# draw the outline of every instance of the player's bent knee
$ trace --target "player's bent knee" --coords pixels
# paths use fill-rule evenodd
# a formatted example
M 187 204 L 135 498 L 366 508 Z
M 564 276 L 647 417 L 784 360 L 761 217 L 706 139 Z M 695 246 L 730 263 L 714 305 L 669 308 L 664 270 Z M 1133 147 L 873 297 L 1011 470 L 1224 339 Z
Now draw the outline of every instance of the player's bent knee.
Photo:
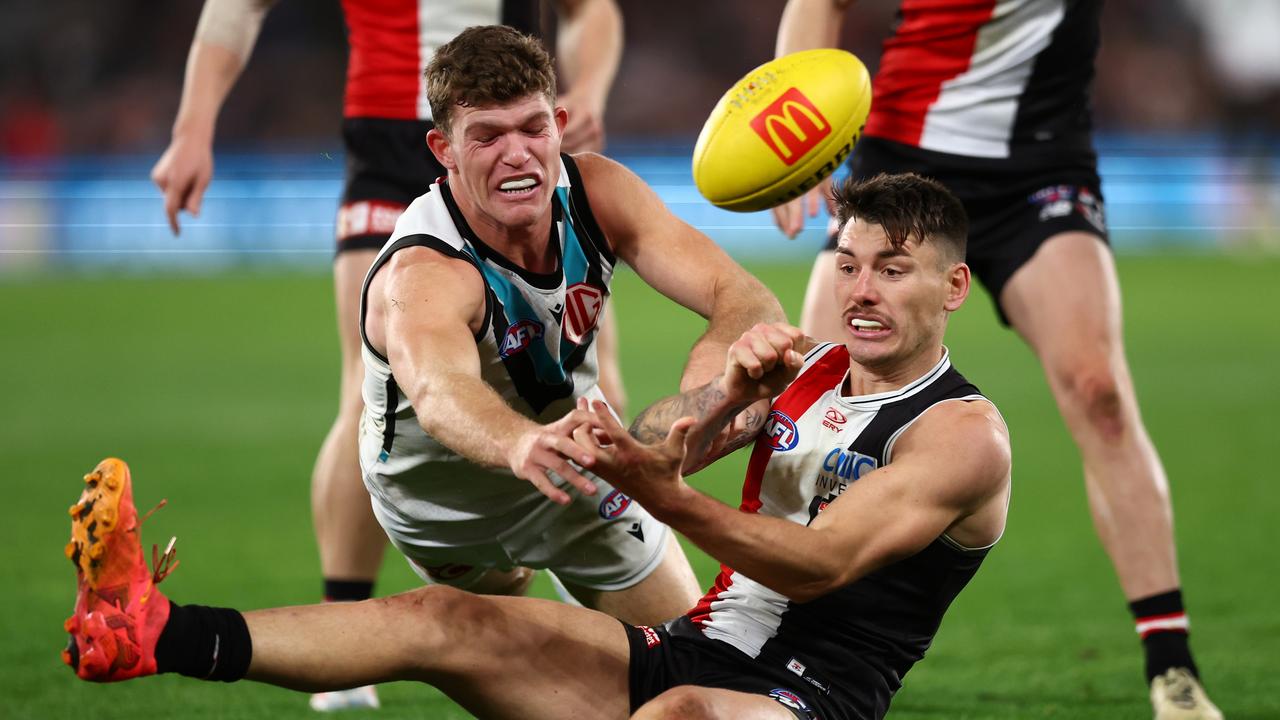
M 483 618 L 469 606 L 475 604 L 476 596 L 448 586 L 431 585 L 371 601 L 374 606 L 381 606 L 386 622 L 403 630 L 402 636 L 409 664 L 413 665 L 422 660 L 438 661 L 443 650 L 460 645 Z
M 672 688 L 662 693 L 644 705 L 632 716 L 633 720 L 716 720 L 720 717 L 714 704 L 702 688 L 686 685 Z

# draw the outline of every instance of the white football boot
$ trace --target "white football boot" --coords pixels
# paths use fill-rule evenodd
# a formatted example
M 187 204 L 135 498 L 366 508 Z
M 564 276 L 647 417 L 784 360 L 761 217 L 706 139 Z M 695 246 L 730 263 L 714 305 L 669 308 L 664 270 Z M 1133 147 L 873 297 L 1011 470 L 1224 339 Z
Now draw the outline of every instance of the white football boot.
M 1223 714 L 1210 700 L 1198 680 L 1188 669 L 1179 667 L 1170 669 L 1152 680 L 1150 693 L 1154 714 L 1154 720 L 1223 720 Z

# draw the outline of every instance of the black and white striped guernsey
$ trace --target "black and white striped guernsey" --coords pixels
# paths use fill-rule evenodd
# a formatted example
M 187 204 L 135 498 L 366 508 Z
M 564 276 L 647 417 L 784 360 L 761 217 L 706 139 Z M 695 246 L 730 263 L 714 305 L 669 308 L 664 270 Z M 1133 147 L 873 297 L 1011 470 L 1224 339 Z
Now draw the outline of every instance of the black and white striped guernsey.
M 797 603 L 724 565 L 713 587 L 686 616 L 669 626 L 673 633 L 697 632 L 729 644 L 758 661 L 790 671 L 821 693 L 869 718 L 882 717 L 907 670 L 925 654 L 950 603 L 972 577 L 990 548 L 964 548 L 943 534 L 915 556 L 888 565 L 840 589 L 809 602 Z M 924 375 L 896 391 L 848 398 L 840 394 L 850 368 L 844 345 L 823 344 L 810 352 L 797 379 L 773 402 L 769 416 L 753 450 L 742 495 L 741 509 L 807 524 L 848 487 L 873 470 L 892 462 L 895 441 L 929 408 L 950 400 L 990 402 L 951 365 L 947 353 Z

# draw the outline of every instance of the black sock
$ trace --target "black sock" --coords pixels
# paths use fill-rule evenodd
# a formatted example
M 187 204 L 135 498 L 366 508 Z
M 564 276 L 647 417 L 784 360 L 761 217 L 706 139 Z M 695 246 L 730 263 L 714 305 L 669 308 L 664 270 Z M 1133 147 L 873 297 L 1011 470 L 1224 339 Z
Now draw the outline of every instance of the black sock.
M 372 597 L 374 581 L 339 580 L 324 578 L 324 602 L 338 602 L 361 601 Z
M 171 602 L 169 619 L 158 640 L 155 652 L 158 673 L 174 672 L 193 678 L 230 682 L 242 679 L 247 672 L 252 655 L 252 641 L 243 615 L 236 610 L 195 605 L 181 606 Z
M 1139 600 L 1129 604 L 1145 649 L 1147 682 L 1175 667 L 1187 668 L 1194 676 L 1199 677 L 1197 668 L 1190 651 L 1188 639 L 1189 624 L 1183 606 L 1180 588 L 1171 591 Z

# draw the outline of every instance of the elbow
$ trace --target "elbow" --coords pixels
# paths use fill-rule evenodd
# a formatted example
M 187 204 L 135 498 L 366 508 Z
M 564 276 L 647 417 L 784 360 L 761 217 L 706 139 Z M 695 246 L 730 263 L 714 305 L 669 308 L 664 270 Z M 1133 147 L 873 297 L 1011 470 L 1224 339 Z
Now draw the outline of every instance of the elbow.
M 815 600 L 850 584 L 856 579 L 846 567 L 839 567 L 832 563 L 822 563 L 813 567 L 806 577 L 798 578 L 785 589 L 777 589 L 784 595 L 797 603 L 805 603 Z

